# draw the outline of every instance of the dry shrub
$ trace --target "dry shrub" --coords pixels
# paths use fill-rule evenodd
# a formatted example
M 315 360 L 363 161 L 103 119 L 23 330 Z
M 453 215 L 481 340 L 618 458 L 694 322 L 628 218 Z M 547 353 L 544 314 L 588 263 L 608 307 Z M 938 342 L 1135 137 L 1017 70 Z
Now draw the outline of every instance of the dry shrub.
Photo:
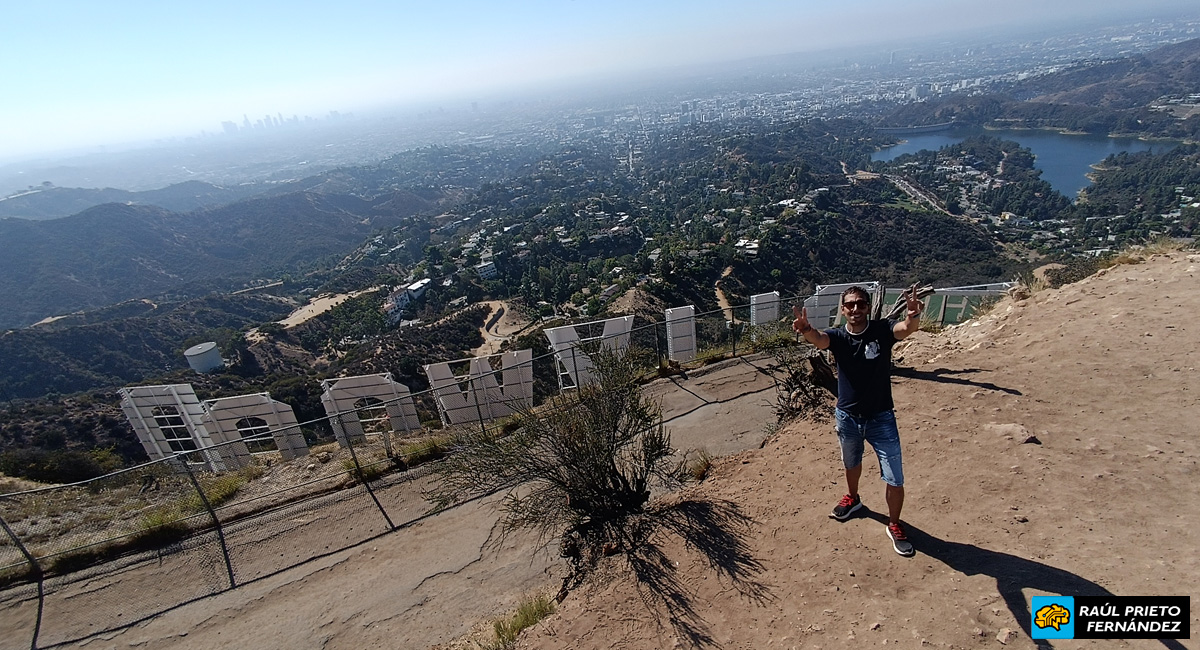
M 705 448 L 700 448 L 688 452 L 685 456 L 683 465 L 684 471 L 684 476 L 694 481 L 699 482 L 703 481 L 706 477 L 711 467 L 714 457 Z
M 670 466 L 670 439 L 663 426 L 659 407 L 643 395 L 637 382 L 641 368 L 632 354 L 621 355 L 602 349 L 591 354 L 597 379 L 572 393 L 551 400 L 536 413 L 522 413 L 523 428 L 503 437 L 487 432 L 470 432 L 457 439 L 454 452 L 435 468 L 439 480 L 427 496 L 437 510 L 489 493 L 503 491 L 501 529 L 506 533 L 520 528 L 536 530 L 545 538 L 562 534 L 561 553 L 572 561 L 577 573 L 589 568 L 605 549 L 630 547 L 632 520 L 644 511 L 653 484 L 678 485 L 681 468 Z
M 829 395 L 836 392 L 836 376 L 832 374 L 832 369 L 816 349 L 807 345 L 791 345 L 775 348 L 771 352 L 783 375 L 776 375 L 776 390 L 777 396 L 775 410 L 777 421 L 781 423 L 799 418 L 808 418 L 819 422 L 827 420 L 830 409 Z

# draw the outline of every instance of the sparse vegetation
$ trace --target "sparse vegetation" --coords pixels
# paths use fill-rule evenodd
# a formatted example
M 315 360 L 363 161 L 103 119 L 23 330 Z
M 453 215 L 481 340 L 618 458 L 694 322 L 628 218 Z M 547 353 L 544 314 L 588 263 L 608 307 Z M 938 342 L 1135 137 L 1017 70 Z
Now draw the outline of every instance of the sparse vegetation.
M 984 296 L 974 308 L 971 313 L 972 319 L 988 314 L 1000 303 L 1001 297 L 997 295 L 991 296 Z
M 433 436 L 402 446 L 399 454 L 409 466 L 415 466 L 441 458 L 448 453 L 453 440 L 452 436 L 445 435 L 441 436 Z
M 541 595 L 523 599 L 517 609 L 510 618 L 495 620 L 494 625 L 495 641 L 487 646 L 487 650 L 505 650 L 513 647 L 518 636 L 525 629 L 532 626 L 555 611 L 554 601 L 545 595 Z
M 1024 272 L 1017 275 L 1017 285 L 1012 291 L 1013 298 L 1024 299 L 1033 296 L 1051 287 L 1051 282 L 1047 277 L 1052 272 L 1059 269 L 1052 268 L 1047 270 L 1044 274 L 1037 274 L 1033 272 Z
M 602 349 L 592 353 L 597 379 L 571 395 L 557 398 L 538 413 L 523 417 L 526 426 L 503 438 L 487 433 L 470 433 L 458 438 L 456 452 L 436 469 L 440 480 L 427 496 L 436 508 L 445 508 L 473 497 L 506 489 L 501 526 L 506 533 L 519 528 L 533 529 L 545 536 L 562 534 L 561 553 L 572 561 L 576 574 L 584 571 L 603 553 L 631 545 L 631 520 L 641 514 L 650 496 L 651 483 L 679 484 L 681 468 L 669 466 L 672 449 L 657 406 L 643 396 L 637 383 L 638 369 L 634 354 L 621 355 Z
M 935 334 L 941 332 L 944 327 L 941 321 L 926 314 L 922 314 L 922 318 L 920 320 L 919 330 L 925 332 Z
M 245 473 L 239 471 L 201 477 L 198 481 L 209 504 L 214 508 L 232 499 L 243 486 L 247 483 L 249 474 L 253 474 L 253 470 Z M 182 503 L 182 508 L 189 512 L 199 512 L 205 510 L 205 505 L 198 494 L 192 494 Z M 258 469 L 259 475 L 262 469 Z M 248 467 L 257 467 L 253 465 Z
M 43 568 L 50 575 L 67 573 L 110 560 L 126 553 L 166 547 L 187 537 L 194 530 L 187 520 L 189 515 L 176 506 L 167 505 L 155 508 L 144 514 L 138 521 L 136 530 L 128 535 L 98 543 L 68 550 L 40 561 Z M 23 569 L 0 577 L 0 586 L 28 579 L 36 579 L 36 571 Z
M 1133 245 L 1119 251 L 1098 257 L 1089 256 L 1072 258 L 1057 268 L 1048 269 L 1044 275 L 1044 281 L 1034 277 L 1021 276 L 1018 281 L 1028 289 L 1031 295 L 1046 288 L 1056 288 L 1079 281 L 1103 269 L 1123 265 L 1142 263 L 1147 257 L 1157 254 L 1165 254 L 1186 250 L 1195 244 L 1165 237 L 1160 237 L 1144 245 Z
M 775 410 L 778 422 L 783 422 L 802 417 L 822 421 L 828 418 L 830 393 L 836 393 L 836 378 L 815 348 L 805 345 L 791 345 L 774 348 L 772 355 L 783 371 L 783 379 L 777 379 L 776 386 L 777 396 Z M 823 368 L 822 373 L 818 373 L 814 368 Z
M 358 460 L 361 465 L 361 470 L 352 457 L 342 458 L 341 465 L 350 478 L 349 484 L 360 482 L 371 482 L 402 467 L 404 462 L 397 463 L 392 459 L 378 456 L 370 458 L 360 456 Z
M 141 528 L 129 538 L 130 545 L 134 547 L 160 547 L 179 540 L 188 534 L 192 528 L 185 521 L 186 515 L 174 506 L 163 506 L 152 510 L 143 516 L 140 522 Z
M 703 481 L 706 477 L 711 467 L 713 460 L 713 456 L 704 448 L 693 450 L 685 455 L 684 468 L 684 474 L 691 479 L 697 482 Z

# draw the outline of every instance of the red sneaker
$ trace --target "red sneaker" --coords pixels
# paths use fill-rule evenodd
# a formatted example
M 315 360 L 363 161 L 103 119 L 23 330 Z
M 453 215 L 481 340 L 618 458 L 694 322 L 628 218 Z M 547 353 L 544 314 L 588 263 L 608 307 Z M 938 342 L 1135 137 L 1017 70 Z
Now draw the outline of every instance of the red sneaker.
M 852 496 L 848 494 L 843 496 L 839 503 L 835 507 L 829 516 L 842 522 L 848 519 L 854 512 L 863 507 L 863 505 L 858 495 Z
M 887 528 L 887 533 L 892 542 L 893 547 L 896 553 L 902 556 L 911 556 L 915 554 L 915 550 L 912 544 L 908 540 L 906 535 L 903 529 L 899 523 L 890 523 Z

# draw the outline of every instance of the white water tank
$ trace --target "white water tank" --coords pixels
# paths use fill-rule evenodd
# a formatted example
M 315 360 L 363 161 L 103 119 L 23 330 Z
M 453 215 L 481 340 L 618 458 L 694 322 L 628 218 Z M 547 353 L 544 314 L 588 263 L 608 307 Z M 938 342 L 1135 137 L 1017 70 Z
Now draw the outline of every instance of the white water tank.
M 222 358 L 215 342 L 205 342 L 192 347 L 186 350 L 184 354 L 190 367 L 195 371 L 199 373 L 207 373 L 224 367 L 224 362 Z

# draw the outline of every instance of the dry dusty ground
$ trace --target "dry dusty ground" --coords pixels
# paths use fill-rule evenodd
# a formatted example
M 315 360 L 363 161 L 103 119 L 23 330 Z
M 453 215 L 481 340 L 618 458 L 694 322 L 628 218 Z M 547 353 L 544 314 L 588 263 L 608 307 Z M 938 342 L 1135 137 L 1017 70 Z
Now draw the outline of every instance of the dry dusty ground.
M 1174 254 L 1111 269 L 1081 282 L 1016 302 L 1007 299 L 981 320 L 938 335 L 920 334 L 909 340 L 894 384 L 907 474 L 906 520 L 918 553 L 909 559 L 894 554 L 885 535 L 883 491 L 874 458 L 867 462 L 862 493 L 870 512 L 840 524 L 826 515 L 844 491 L 832 425 L 800 422 L 787 427 L 764 447 L 718 460 L 709 480 L 683 495 L 717 505 L 692 520 L 710 525 L 709 535 L 662 533 L 640 559 L 612 558 L 595 581 L 570 595 L 554 614 L 524 635 L 520 648 L 830 648 L 891 647 L 970 648 L 1035 647 L 1027 632 L 1029 598 L 1036 595 L 1199 595 L 1200 505 L 1197 428 L 1200 417 L 1200 329 L 1192 319 L 1200 312 L 1200 255 Z M 1195 641 L 1059 641 L 1058 647 L 1196 648 Z
M 833 426 L 799 421 L 757 447 L 770 416 L 770 383 L 747 359 L 679 380 L 679 392 L 660 389 L 677 446 L 704 444 L 733 455 L 717 460 L 709 479 L 675 497 L 685 504 L 662 532 L 633 559 L 620 555 L 607 559 L 591 582 L 572 592 L 555 613 L 523 636 L 523 648 L 856 648 L 864 646 L 966 648 L 1029 647 L 1027 601 L 1036 594 L 1194 595 L 1200 582 L 1200 497 L 1196 422 L 1200 417 L 1199 329 L 1192 319 L 1200 310 L 1200 255 L 1176 254 L 1110 270 L 1074 285 L 1001 306 L 978 321 L 938 335 L 920 334 L 906 341 L 894 386 L 906 462 L 908 498 L 904 515 L 919 553 L 910 559 L 894 555 L 884 532 L 882 487 L 869 458 L 862 491 L 869 512 L 841 524 L 826 516 L 843 491 Z M 495 515 L 489 504 L 476 502 L 356 547 L 170 611 L 143 623 L 77 644 L 91 648 L 205 648 L 243 646 L 274 648 L 423 648 L 446 643 L 512 608 L 523 594 L 556 591 L 563 567 L 555 557 L 530 554 L 531 539 L 520 537 L 489 547 Z M 1058 647 L 1165 647 L 1155 641 L 1071 641 Z M 1189 640 L 1168 647 L 1197 647 Z
M 315 298 L 307 304 L 299 308 L 278 323 L 287 328 L 295 327 L 318 315 L 327 311 L 349 299 L 365 293 L 378 290 L 379 286 L 343 294 L 320 296 Z

